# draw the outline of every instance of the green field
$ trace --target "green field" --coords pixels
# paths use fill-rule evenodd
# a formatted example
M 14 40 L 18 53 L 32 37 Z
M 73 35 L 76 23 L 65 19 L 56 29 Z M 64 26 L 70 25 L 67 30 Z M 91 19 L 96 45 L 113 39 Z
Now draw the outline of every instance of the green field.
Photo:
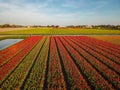
M 40 35 L 120 35 L 120 30 L 108 30 L 94 29 L 78 29 L 64 28 L 35 28 L 33 29 L 20 30 L 14 31 L 8 31 L 0 32 L 0 35 L 17 35 L 15 34 L 20 35 L 24 35 L 22 34 L 27 35 L 33 35 L 31 34 Z

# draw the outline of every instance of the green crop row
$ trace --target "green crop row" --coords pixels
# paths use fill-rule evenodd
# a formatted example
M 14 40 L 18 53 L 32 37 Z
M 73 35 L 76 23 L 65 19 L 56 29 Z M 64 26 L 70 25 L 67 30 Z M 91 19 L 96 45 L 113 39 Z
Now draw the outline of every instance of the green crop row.
M 50 39 L 48 36 L 43 46 L 42 45 L 42 49 L 41 49 L 39 54 L 37 58 L 35 63 L 30 72 L 30 74 L 27 78 L 25 83 L 23 87 L 22 85 L 22 89 L 23 89 L 27 90 L 25 89 L 30 90 L 31 89 L 38 90 L 42 90 L 44 86 L 45 76 L 47 63 L 48 55 L 49 43 Z

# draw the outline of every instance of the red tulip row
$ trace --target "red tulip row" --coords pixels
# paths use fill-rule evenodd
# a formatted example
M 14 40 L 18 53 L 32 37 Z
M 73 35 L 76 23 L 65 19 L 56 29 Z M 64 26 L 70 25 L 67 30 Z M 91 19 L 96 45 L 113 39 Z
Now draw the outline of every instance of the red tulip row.
M 2 83 L 1 88 L 1 89 L 5 89 L 5 88 L 14 90 L 15 89 L 19 89 L 19 87 L 21 87 L 23 85 L 24 81 L 26 78 L 27 76 L 28 78 L 29 72 L 34 64 L 36 60 L 38 54 L 41 48 L 44 41 L 45 41 L 45 37 L 41 38 L 43 37 L 40 37 L 40 40 L 30 52 L 27 56 L 26 54 L 26 56 L 19 65 L 19 66 L 16 67 L 12 72 L 7 79 L 4 80 L 4 83 Z
M 62 60 L 62 63 L 65 71 L 67 82 L 66 80 L 67 84 L 67 88 L 70 90 L 78 90 L 76 89 L 80 90 L 78 89 L 83 90 L 90 90 L 91 89 L 83 76 L 73 61 L 71 57 L 68 52 L 67 52 L 65 48 L 58 38 L 56 36 L 55 40 L 56 38 L 57 45 L 59 49 L 60 56 Z
M 107 80 L 108 80 L 108 82 L 112 84 L 115 88 L 119 89 L 120 87 L 120 77 L 115 71 L 111 69 L 100 61 L 95 57 L 88 52 L 91 52 L 93 50 L 87 49 L 89 48 L 81 44 L 75 40 L 71 37 L 69 37 L 69 40 L 71 40 L 71 45 L 73 42 L 74 48 L 77 48 L 75 49 L 79 51 L 78 52 L 82 54 L 94 68 Z
M 120 53 L 119 49 L 120 51 L 120 45 L 115 44 L 101 40 L 95 39 L 99 42 L 100 41 L 102 43 L 106 46 L 110 47 L 119 51 Z M 94 39 L 96 38 L 92 38 L 90 39 Z M 90 38 L 89 36 L 88 38 Z
M 117 64 L 118 64 L 112 61 L 108 58 L 104 56 L 105 55 L 105 52 L 102 51 L 100 50 L 99 49 L 94 47 L 94 48 L 90 44 L 88 45 L 87 42 L 86 43 L 84 43 L 85 41 L 83 42 L 83 41 L 79 41 L 77 40 L 79 42 L 79 44 L 82 47 L 86 48 L 87 51 L 89 51 L 89 53 L 91 53 L 91 55 L 95 56 L 99 60 L 103 63 L 112 69 L 115 70 L 115 71 L 120 74 L 120 70 L 118 68 L 120 68 L 120 65 Z M 110 55 L 107 55 L 108 57 L 110 57 Z M 120 59 L 117 59 L 117 60 L 120 60 Z M 101 55 L 100 53 L 102 53 Z M 76 41 L 76 38 L 75 41 Z M 78 38 L 77 38 L 78 39 Z M 91 46 L 91 47 L 90 46 Z M 86 47 L 87 47 L 87 48 Z M 116 60 L 116 59 L 115 60 Z
M 26 47 L 29 45 L 29 41 L 33 38 L 31 37 L 29 38 L 28 38 L 12 46 L 5 49 L 0 52 L 0 66 L 7 62 L 8 61 L 13 57 L 19 53 Z
M 8 61 L 10 62 L 8 62 L 2 66 L 0 68 L 0 80 L 4 79 L 6 75 L 10 73 L 22 60 L 29 52 L 37 43 L 40 39 L 40 37 L 34 36 L 29 38 L 31 38 L 29 41 L 30 44 L 22 51 L 18 54 L 15 56 L 13 56 L 15 57 L 10 60 Z M 27 38 L 27 40 L 28 40 L 28 39 Z
M 99 45 L 95 44 L 90 41 L 89 41 L 85 38 L 83 39 L 81 35 L 80 37 L 76 37 L 76 40 L 79 40 L 79 41 L 87 46 L 97 52 L 108 58 L 112 61 L 118 64 L 120 64 L 120 58 L 119 60 L 120 56 L 119 58 L 120 54 L 118 57 L 115 53 L 116 52 L 112 53 L 114 52 L 109 52 L 109 49 L 99 47 Z M 79 38 L 80 39 L 78 39 L 78 38 Z M 93 47 L 94 47 L 94 48 L 93 49 Z
M 55 89 L 58 90 L 56 89 L 61 90 L 66 90 L 66 87 L 63 74 L 62 72 L 62 68 L 60 63 L 60 59 L 58 54 L 56 44 L 54 38 L 56 37 L 51 37 L 50 48 L 49 60 L 49 64 L 47 77 L 47 81 L 46 85 L 47 83 L 46 89 L 50 90 L 51 88 L 51 90 Z
M 112 53 L 112 52 L 119 56 L 120 56 L 120 46 L 118 45 L 107 42 L 106 42 L 102 40 L 95 39 L 90 37 L 82 36 L 81 39 L 83 39 L 89 42 L 91 42 L 95 44 L 95 45 L 99 45 L 101 48 L 105 48 L 106 49 Z
M 108 52 L 118 57 L 120 57 L 120 53 L 119 50 L 115 51 L 114 52 L 113 47 L 112 50 L 110 46 L 109 47 L 103 44 L 106 43 L 107 43 L 109 42 L 100 43 L 102 42 L 97 39 L 91 38 L 92 37 L 83 36 L 79 36 L 80 38 L 80 40 L 87 41 L 89 42 L 87 43 L 89 43 L 96 46 L 97 47 L 103 50 L 104 51 Z M 111 44 L 113 43 L 109 43 L 109 45 L 110 44 Z
M 43 38 L 40 36 L 32 36 L 28 38 L 8 48 L 7 48 L 0 52 L 0 59 L 1 64 L 0 69 L 0 89 L 16 89 L 27 90 L 31 89 L 46 90 L 46 89 L 51 90 L 101 90 L 119 90 L 120 88 L 120 61 L 119 57 L 120 53 L 119 49 L 120 47 L 117 45 L 111 44 L 101 40 L 94 39 L 84 36 L 53 36 L 49 37 L 49 36 Z M 7 57 L 3 58 L 5 57 L 3 56 L 9 56 Z
M 78 48 L 74 48 L 77 46 L 75 45 L 70 41 L 69 42 L 68 38 L 64 37 L 65 38 L 60 38 L 64 45 L 67 49 L 69 53 L 70 53 L 74 60 L 74 61 L 83 74 L 83 77 L 84 75 L 89 83 L 90 83 L 91 87 L 95 89 L 96 90 L 100 89 L 104 90 L 111 89 L 112 90 L 112 85 L 108 83 L 108 81 L 103 78 L 96 70 L 96 69 L 92 67 L 89 63 L 90 62 L 86 62 L 88 61 L 80 54 L 79 53 L 76 49 L 80 49 Z M 69 37 L 72 39 L 73 39 L 73 37 Z

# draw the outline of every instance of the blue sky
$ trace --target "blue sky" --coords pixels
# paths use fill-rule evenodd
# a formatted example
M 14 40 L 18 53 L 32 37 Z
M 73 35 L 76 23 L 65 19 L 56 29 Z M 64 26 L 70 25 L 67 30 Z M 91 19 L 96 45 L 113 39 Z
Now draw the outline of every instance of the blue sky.
M 113 24 L 115 25 L 120 24 L 120 0 L 0 0 L 0 24 L 8 23 L 12 24 L 31 25 L 53 25 L 51 24 L 64 26 L 69 25 L 82 25 L 86 24 L 89 25 L 108 24 Z

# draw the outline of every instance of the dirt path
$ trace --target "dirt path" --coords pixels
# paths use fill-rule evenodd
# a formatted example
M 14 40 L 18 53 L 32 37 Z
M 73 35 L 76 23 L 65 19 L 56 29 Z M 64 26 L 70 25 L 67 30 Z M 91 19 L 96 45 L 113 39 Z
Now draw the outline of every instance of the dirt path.
M 0 32 L 11 31 L 20 30 L 24 30 L 29 28 L 0 28 Z

